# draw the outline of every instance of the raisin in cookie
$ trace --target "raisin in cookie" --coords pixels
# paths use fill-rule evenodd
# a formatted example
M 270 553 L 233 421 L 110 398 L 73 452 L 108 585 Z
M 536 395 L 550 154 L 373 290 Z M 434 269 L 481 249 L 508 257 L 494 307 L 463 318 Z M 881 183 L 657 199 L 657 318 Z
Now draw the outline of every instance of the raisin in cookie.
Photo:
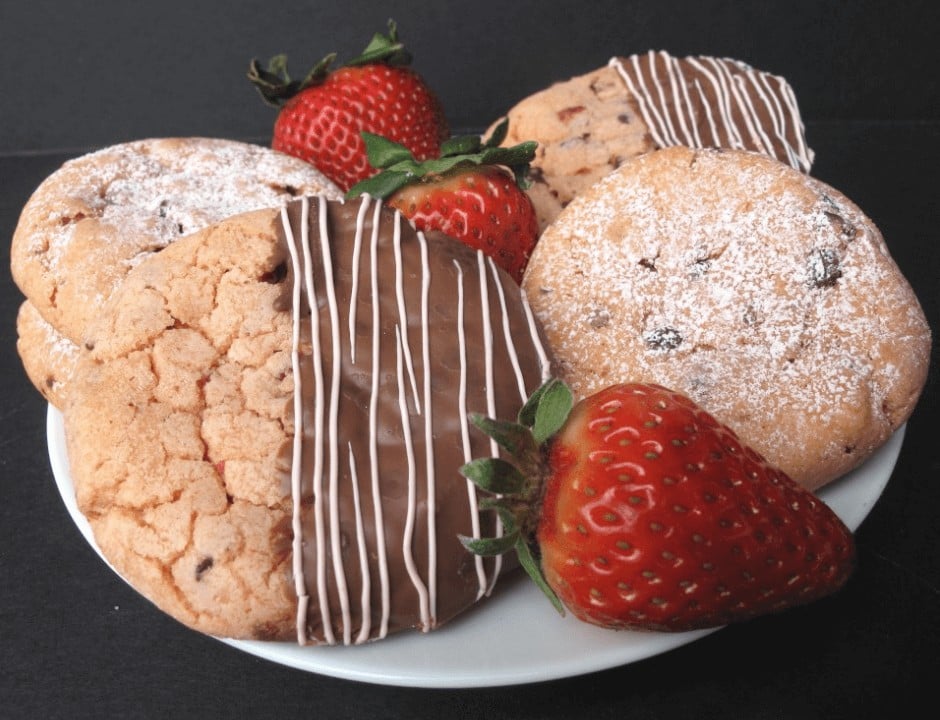
M 493 454 L 489 439 L 468 427 L 468 412 L 514 417 L 525 397 L 546 379 L 552 366 L 538 327 L 517 284 L 482 255 L 451 239 L 417 233 L 400 215 L 367 198 L 347 204 L 304 198 L 284 209 L 239 215 L 182 240 L 133 269 L 88 334 L 88 346 L 76 366 L 64 416 L 77 500 L 106 556 L 120 573 L 161 608 L 192 628 L 229 637 L 296 638 L 302 643 L 355 644 L 405 628 L 434 629 L 489 593 L 505 561 L 477 558 L 464 549 L 457 535 L 479 536 L 497 532 L 492 514 L 478 512 L 476 493 L 457 468 L 472 457 Z
M 16 282 L 32 306 L 20 313 L 21 355 L 31 381 L 54 404 L 59 405 L 68 382 L 68 362 L 60 362 L 75 351 L 67 345 L 81 343 L 84 330 L 131 267 L 179 238 L 232 215 L 259 208 L 278 206 L 301 194 L 320 193 L 339 199 L 340 191 L 317 170 L 299 160 L 254 144 L 209 138 L 145 139 L 109 147 L 68 161 L 40 185 L 23 208 L 11 245 L 11 268 Z M 31 340 L 45 338 L 49 343 L 35 348 Z
M 704 56 L 674 57 L 664 52 L 653 52 L 611 59 L 607 66 L 553 85 L 522 100 L 508 112 L 509 133 L 504 143 L 508 145 L 532 139 L 539 143 L 530 176 L 533 183 L 529 190 L 543 229 L 572 198 L 629 159 L 655 149 L 672 146 L 738 148 L 765 153 L 808 173 L 814 155 L 805 143 L 804 130 L 793 91 L 784 78 L 760 71 L 736 60 Z
M 815 489 L 860 464 L 908 418 L 925 383 L 931 336 L 922 309 L 872 221 L 838 191 L 778 161 L 746 151 L 695 150 L 678 147 L 647 154 L 616 171 L 572 202 L 545 232 L 530 261 L 523 285 L 561 366 L 562 375 L 581 396 L 620 381 L 653 381 L 684 392 L 738 432 L 744 440 L 803 485 Z

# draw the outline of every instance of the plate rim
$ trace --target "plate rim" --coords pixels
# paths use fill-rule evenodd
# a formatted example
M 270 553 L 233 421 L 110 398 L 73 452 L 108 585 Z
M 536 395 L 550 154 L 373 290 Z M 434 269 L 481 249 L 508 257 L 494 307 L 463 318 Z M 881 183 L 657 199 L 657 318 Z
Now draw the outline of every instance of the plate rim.
M 442 628 L 431 633 L 408 632 L 380 641 L 352 647 L 299 646 L 294 643 L 214 638 L 223 644 L 261 659 L 295 669 L 341 679 L 390 686 L 448 689 L 506 686 L 563 679 L 633 663 L 676 649 L 718 631 L 720 627 L 681 633 L 628 633 L 643 640 L 636 646 L 628 643 L 613 645 L 613 638 L 623 639 L 626 635 L 588 626 L 570 615 L 560 620 L 548 603 L 534 603 L 529 608 L 530 597 L 539 600 L 538 590 L 521 575 L 503 580 L 494 595 Z M 419 666 L 409 671 L 381 659 L 394 651 L 381 650 L 397 644 L 402 652 L 417 653 L 448 641 L 448 633 L 474 632 L 486 622 L 480 618 L 490 612 L 493 620 L 500 609 L 518 613 L 518 606 L 568 625 L 578 635 L 588 636 L 588 645 L 596 639 L 600 651 L 567 663 L 541 661 L 533 666 L 517 664 L 508 672 L 478 671 L 422 673 Z M 905 423 L 859 467 L 820 489 L 818 496 L 829 504 L 854 532 L 871 512 L 889 482 L 900 453 L 906 431 Z M 120 577 L 97 546 L 89 523 L 78 509 L 68 464 L 64 422 L 60 410 L 49 404 L 46 427 L 49 458 L 58 491 L 73 522 L 84 538 L 107 566 Z M 869 492 L 862 498 L 852 498 L 860 477 L 866 478 Z M 360 662 L 359 658 L 378 655 L 379 661 Z

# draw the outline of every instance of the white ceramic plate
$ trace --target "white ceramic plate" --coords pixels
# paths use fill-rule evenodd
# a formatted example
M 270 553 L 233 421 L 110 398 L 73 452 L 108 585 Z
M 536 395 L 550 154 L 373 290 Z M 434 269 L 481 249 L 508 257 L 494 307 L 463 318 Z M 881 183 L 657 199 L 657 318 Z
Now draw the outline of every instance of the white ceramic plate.
M 293 643 L 223 640 L 226 644 L 259 657 L 298 669 L 346 679 L 389 685 L 445 688 L 507 685 L 550 680 L 611 668 L 657 655 L 700 638 L 714 630 L 679 633 L 614 632 L 590 626 L 571 617 L 561 618 L 527 578 L 520 576 L 505 582 L 491 598 L 439 630 L 428 634 L 403 633 L 375 643 L 354 647 L 301 647 Z M 863 521 L 881 494 L 893 469 L 903 441 L 904 427 L 863 466 L 820 491 L 820 495 L 853 530 Z M 53 472 L 67 509 L 85 538 L 97 550 L 89 524 L 77 510 L 70 476 L 61 414 L 50 406 L 47 421 L 48 444 Z

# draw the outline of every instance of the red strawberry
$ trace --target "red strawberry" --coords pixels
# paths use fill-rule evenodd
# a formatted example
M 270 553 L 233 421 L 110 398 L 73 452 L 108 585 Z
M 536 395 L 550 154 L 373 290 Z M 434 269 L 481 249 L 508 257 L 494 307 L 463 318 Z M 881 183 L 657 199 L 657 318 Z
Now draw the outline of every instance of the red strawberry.
M 442 145 L 440 157 L 419 163 L 406 147 L 378 136 L 364 133 L 370 163 L 383 170 L 380 174 L 358 184 L 350 190 L 349 198 L 365 193 L 386 199 L 388 205 L 396 208 L 421 231 L 440 231 L 490 256 L 517 281 L 521 282 L 530 255 L 538 239 L 538 224 L 533 204 L 524 190 L 524 174 L 534 154 L 535 143 L 525 143 L 509 148 L 498 147 L 507 130 L 504 122 L 484 144 L 478 136 L 453 137 Z
M 267 103 L 280 108 L 274 127 L 272 147 L 311 163 L 344 190 L 375 172 L 368 162 L 360 132 L 367 131 L 388 137 L 402 144 L 422 159 L 437 156 L 442 141 L 450 134 L 439 100 L 420 76 L 407 67 L 412 58 L 398 40 L 396 24 L 390 20 L 388 35 L 377 34 L 360 56 L 335 69 L 331 68 L 336 54 L 329 55 L 314 67 L 302 81 L 292 81 L 288 75 L 286 56 L 272 57 L 266 70 L 256 60 L 252 61 L 248 75 Z
M 465 474 L 492 492 L 518 495 L 489 502 L 504 518 L 505 538 L 463 541 L 473 551 L 492 554 L 515 546 L 528 570 L 536 570 L 538 583 L 579 618 L 604 627 L 675 631 L 718 626 L 812 601 L 841 588 L 855 566 L 853 535 L 826 505 L 741 443 L 735 433 L 685 397 L 657 385 L 622 383 L 581 401 L 559 426 L 571 403 L 569 390 L 555 380 L 541 389 L 512 425 L 477 417 L 474 421 L 520 459 L 515 467 L 503 461 L 481 460 L 464 467 Z M 530 485 L 518 468 L 542 473 L 544 485 Z

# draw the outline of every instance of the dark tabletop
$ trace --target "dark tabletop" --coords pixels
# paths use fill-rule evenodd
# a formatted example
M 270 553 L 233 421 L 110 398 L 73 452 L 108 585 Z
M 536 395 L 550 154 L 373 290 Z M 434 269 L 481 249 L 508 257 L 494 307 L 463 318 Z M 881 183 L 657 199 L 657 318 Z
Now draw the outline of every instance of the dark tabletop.
M 631 718 L 822 718 L 887 717 L 934 701 L 940 656 L 940 527 L 935 518 L 940 502 L 940 398 L 935 349 L 928 385 L 910 422 L 898 462 L 886 490 L 857 533 L 859 568 L 841 593 L 810 606 L 728 628 L 660 656 L 587 675 L 531 685 L 482 689 L 430 689 L 377 686 L 288 669 L 189 631 L 155 609 L 115 576 L 82 539 L 55 488 L 46 445 L 46 404 L 25 377 L 15 350 L 15 315 L 22 298 L 6 271 L 0 282 L 0 718 L 264 717 L 277 718 Z M 911 100 L 899 114 L 876 105 L 863 113 L 866 81 L 860 80 L 842 93 L 854 112 L 839 113 L 836 105 L 815 104 L 816 85 L 804 79 L 809 92 L 808 139 L 817 154 L 813 174 L 851 197 L 880 226 L 892 253 L 918 295 L 934 332 L 940 325 L 940 269 L 938 191 L 940 187 L 940 119 Z M 64 160 L 97 145 L 154 134 L 151 116 L 125 125 L 105 113 L 85 134 L 53 125 L 17 126 L 0 146 L 0 238 L 11 238 L 20 210 L 34 188 Z M 240 125 L 225 114 L 202 113 L 193 132 L 264 141 L 263 113 Z M 76 119 L 82 120 L 82 99 L 102 88 L 91 82 L 75 93 Z M 832 65 L 817 70 L 837 79 L 854 68 Z M 183 134 L 187 126 L 175 116 L 163 134 Z M 891 90 L 892 79 L 872 77 L 880 95 Z M 485 121 L 461 105 L 468 126 Z M 2 263 L 9 267 L 9 242 L 2 242 Z M 660 35 L 632 50 L 667 42 Z M 541 83 L 534 71 L 518 83 Z M 237 56 L 250 56 L 256 49 L 237 47 Z M 34 15 L 53 5 L 36 1 Z M 879 17 L 864 24 L 869 30 L 885 20 Z M 599 48 L 601 56 L 625 50 Z M 108 85 L 109 98 L 121 89 Z M 573 64 L 563 52 L 559 62 Z

